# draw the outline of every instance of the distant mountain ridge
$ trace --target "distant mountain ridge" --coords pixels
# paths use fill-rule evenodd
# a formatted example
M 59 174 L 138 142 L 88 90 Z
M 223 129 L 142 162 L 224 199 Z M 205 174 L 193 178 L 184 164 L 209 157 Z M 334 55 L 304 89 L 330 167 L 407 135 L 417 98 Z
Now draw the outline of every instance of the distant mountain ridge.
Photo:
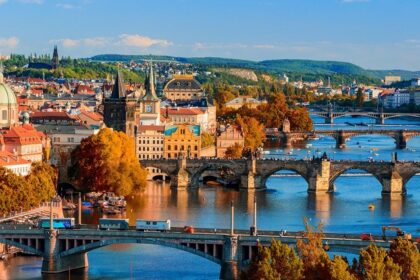
M 392 75 L 401 76 L 402 80 L 407 80 L 420 77 L 420 71 L 396 70 L 368 70 L 354 64 L 346 62 L 334 61 L 323 61 L 300 59 L 283 59 L 256 61 L 237 59 L 214 57 L 193 57 L 189 58 L 185 57 L 163 56 L 157 55 L 131 55 L 109 54 L 102 54 L 89 58 L 94 61 L 111 61 L 115 62 L 119 61 L 126 62 L 133 60 L 135 61 L 154 60 L 158 61 L 160 60 L 205 65 L 219 67 L 224 67 L 247 68 L 264 72 L 269 72 L 277 74 L 288 73 L 316 75 L 330 75 L 339 74 L 365 77 L 373 79 L 382 79 L 387 75 Z

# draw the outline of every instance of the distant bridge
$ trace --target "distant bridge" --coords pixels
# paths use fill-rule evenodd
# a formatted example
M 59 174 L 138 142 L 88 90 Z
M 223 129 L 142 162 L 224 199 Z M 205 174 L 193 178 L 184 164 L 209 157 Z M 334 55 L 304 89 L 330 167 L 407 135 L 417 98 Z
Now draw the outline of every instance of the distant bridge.
M 384 124 L 386 118 L 387 119 L 401 117 L 406 117 L 419 118 L 420 121 L 420 113 L 395 113 L 373 112 L 353 111 L 349 111 L 343 112 L 339 111 L 335 112 L 330 109 L 326 111 L 310 111 L 309 113 L 310 115 L 319 116 L 325 118 L 325 123 L 333 124 L 334 119 L 346 116 L 364 116 L 369 117 L 375 119 L 377 124 Z
M 152 159 L 139 161 L 143 167 L 156 168 L 167 174 L 171 179 L 171 186 L 177 188 L 198 187 L 204 176 L 212 176 L 217 178 L 221 178 L 221 171 L 229 173 L 231 178 L 235 179 L 239 182 L 241 188 L 249 190 L 266 188 L 267 179 L 273 174 L 282 170 L 291 170 L 302 176 L 308 184 L 308 192 L 325 193 L 334 191 L 334 182 L 339 176 L 348 170 L 356 169 L 365 171 L 375 177 L 382 184 L 382 194 L 405 194 L 406 190 L 405 185 L 413 176 L 420 172 L 420 162 L 378 162 L 356 161 L 331 161 L 327 159 L 299 160 L 255 159 L 191 159 L 182 158 L 178 159 Z
M 16 247 L 27 253 L 43 257 L 42 273 L 59 273 L 88 266 L 87 252 L 113 244 L 151 244 L 169 247 L 185 251 L 214 262 L 221 266 L 220 279 L 237 279 L 239 270 L 248 265 L 253 256 L 257 253 L 258 244 L 268 246 L 273 239 L 279 240 L 283 243 L 295 246 L 297 241 L 304 238 L 302 233 L 289 233 L 284 236 L 281 232 L 269 231 L 260 231 L 257 236 L 250 235 L 245 231 L 237 231 L 232 234 L 230 230 L 198 229 L 195 234 L 184 233 L 181 228 L 175 228 L 168 232 L 143 232 L 132 229 L 128 230 L 100 230 L 95 227 L 84 227 L 80 229 L 39 229 L 21 225 L 20 229 L 15 229 L 11 226 L 7 227 L 0 227 L 0 243 Z M 360 250 L 370 245 L 371 241 L 363 241 L 356 235 L 334 234 L 326 234 L 323 240 L 333 252 L 341 252 L 357 254 Z M 382 240 L 378 237 L 375 243 L 378 247 L 389 248 L 391 242 Z
M 336 141 L 336 148 L 341 149 L 346 148 L 346 142 L 352 137 L 362 135 L 383 135 L 391 137 L 395 140 L 397 150 L 398 149 L 405 149 L 407 146 L 407 142 L 412 138 L 420 135 L 420 130 L 384 130 L 367 129 L 363 130 L 318 130 L 311 132 L 280 132 L 276 131 L 267 133 L 267 136 L 270 137 L 278 138 L 281 140 L 281 144 L 285 147 L 292 147 L 295 142 L 304 140 L 313 139 L 317 135 L 321 135 L 332 136 Z

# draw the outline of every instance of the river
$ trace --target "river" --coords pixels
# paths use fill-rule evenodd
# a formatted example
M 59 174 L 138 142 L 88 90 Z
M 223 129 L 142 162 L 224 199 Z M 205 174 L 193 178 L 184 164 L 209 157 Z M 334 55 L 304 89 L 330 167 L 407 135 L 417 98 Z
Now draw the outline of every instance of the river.
M 168 185 L 156 182 L 150 182 L 145 192 L 129 199 L 125 216 L 133 223 L 135 219 L 171 219 L 173 226 L 193 225 L 197 227 L 222 228 L 229 228 L 230 201 L 234 200 L 236 228 L 248 229 L 252 221 L 254 195 L 258 202 L 258 225 L 259 229 L 276 230 L 285 229 L 291 231 L 303 229 L 303 218 L 308 217 L 313 224 L 324 223 L 325 231 L 332 232 L 360 233 L 365 232 L 379 234 L 382 225 L 396 225 L 416 236 L 420 236 L 420 176 L 415 176 L 407 183 L 407 196 L 382 197 L 380 183 L 373 176 L 341 176 L 335 181 L 336 193 L 315 196 L 307 193 L 307 182 L 300 176 L 274 176 L 268 179 L 268 189 L 251 194 L 217 187 L 206 186 L 187 191 L 172 191 Z M 0 279 L 218 279 L 220 267 L 209 261 L 179 250 L 153 245 L 114 245 L 88 252 L 89 268 L 66 274 L 47 276 L 41 276 L 41 259 L 36 257 L 17 257 L 5 262 L 0 262 Z M 390 160 L 392 152 L 398 152 L 398 159 L 420 161 L 420 137 L 411 139 L 405 150 L 396 150 L 393 139 L 385 136 L 367 135 L 352 138 L 347 143 L 347 149 L 336 151 L 334 139 L 326 137 L 308 142 L 307 148 L 283 149 L 276 147 L 275 143 L 268 143 L 265 152 L 264 157 L 299 158 L 316 155 L 326 152 L 333 159 L 367 160 L 371 158 L 375 160 Z M 335 120 L 333 125 L 315 124 L 315 130 L 334 129 L 354 129 L 356 127 L 345 123 L 371 123 L 372 119 L 361 117 L 356 118 L 344 117 Z M 374 126 L 374 129 L 420 129 L 420 123 L 408 120 L 389 119 L 384 126 Z M 96 223 L 100 213 L 94 211 L 84 211 L 83 216 L 83 223 Z M 368 210 L 369 204 L 375 204 L 375 211 Z M 322 119 L 314 118 L 315 122 L 322 122 Z M 367 126 L 357 126 L 357 130 Z

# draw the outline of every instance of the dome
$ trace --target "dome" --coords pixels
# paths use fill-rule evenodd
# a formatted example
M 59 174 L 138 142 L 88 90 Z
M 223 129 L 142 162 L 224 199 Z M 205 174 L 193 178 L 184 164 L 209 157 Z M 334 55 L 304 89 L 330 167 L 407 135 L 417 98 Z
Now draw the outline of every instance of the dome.
M 0 104 L 17 105 L 17 102 L 16 97 L 13 91 L 5 84 L 4 83 L 0 83 Z

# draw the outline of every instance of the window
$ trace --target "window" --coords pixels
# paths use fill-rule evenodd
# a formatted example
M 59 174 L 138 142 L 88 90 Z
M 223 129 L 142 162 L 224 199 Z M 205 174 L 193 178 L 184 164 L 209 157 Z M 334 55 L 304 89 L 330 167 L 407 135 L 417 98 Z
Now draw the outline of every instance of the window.
M 69 143 L 73 143 L 74 142 L 74 138 L 73 137 L 69 137 L 68 140 Z
M 196 151 L 198 150 L 198 146 L 196 144 L 194 147 L 195 152 Z
M 7 110 L 2 110 L 2 118 L 3 120 L 7 120 Z
M 171 145 L 168 145 L 168 148 L 167 148 L 169 152 L 171 149 Z
M 175 144 L 174 150 L 177 151 L 178 150 L 178 146 L 176 145 Z

